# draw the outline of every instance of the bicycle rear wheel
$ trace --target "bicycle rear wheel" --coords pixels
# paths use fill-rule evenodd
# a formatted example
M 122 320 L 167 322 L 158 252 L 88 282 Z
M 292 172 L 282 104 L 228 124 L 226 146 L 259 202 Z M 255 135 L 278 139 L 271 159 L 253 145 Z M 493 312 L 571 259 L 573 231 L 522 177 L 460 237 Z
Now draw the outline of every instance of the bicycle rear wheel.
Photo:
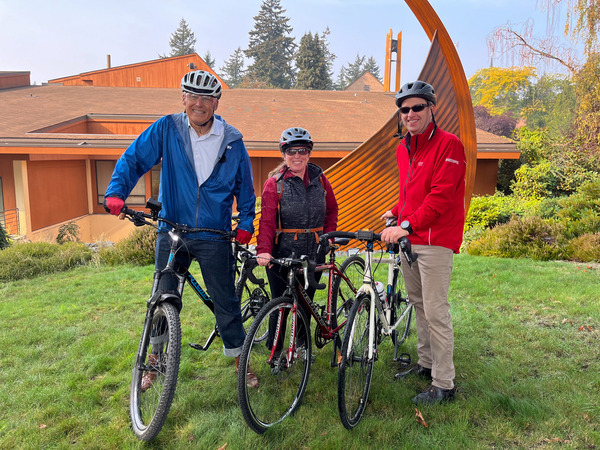
M 249 281 L 246 273 L 242 272 L 236 284 L 236 288 L 235 292 L 237 297 L 240 301 L 242 319 L 244 328 L 247 331 L 253 320 L 264 305 L 270 300 L 270 296 L 265 289 L 264 286 L 256 285 Z M 261 341 L 266 338 L 266 334 L 262 336 L 257 336 L 257 340 Z
M 238 397 L 243 416 L 249 427 L 258 434 L 263 433 L 270 427 L 280 422 L 295 411 L 299 407 L 307 385 L 311 362 L 311 344 L 308 319 L 300 307 L 296 309 L 297 324 L 294 350 L 290 356 L 291 336 L 294 304 L 287 297 L 279 297 L 269 302 L 255 318 L 247 334 L 240 358 L 238 380 Z M 247 387 L 246 374 L 250 368 L 259 380 L 259 388 Z M 267 334 L 266 342 L 257 342 L 257 337 Z M 280 337 L 275 336 L 278 329 Z
M 370 305 L 371 301 L 369 295 L 361 294 L 353 304 L 345 329 L 342 350 L 342 357 L 338 371 L 338 408 L 342 424 L 348 429 L 354 428 L 360 420 L 365 410 L 370 388 L 375 354 L 375 347 L 373 358 L 369 359 L 368 355 L 369 349 L 369 325 Z M 376 346 L 376 338 L 373 345 Z
M 397 333 L 395 333 L 391 336 L 395 339 L 394 344 L 399 345 L 403 343 L 410 334 L 413 312 L 413 305 L 409 303 L 406 293 L 405 282 L 400 272 L 394 281 L 394 287 L 392 291 L 394 295 L 392 299 L 392 323 L 396 322 L 398 318 L 405 316 L 396 328 Z
M 130 395 L 130 414 L 133 431 L 140 440 L 149 441 L 157 436 L 165 422 L 175 393 L 179 368 L 181 345 L 181 330 L 179 314 L 176 308 L 170 303 L 160 303 L 155 310 L 150 325 L 150 330 L 144 330 L 137 353 L 133 371 Z

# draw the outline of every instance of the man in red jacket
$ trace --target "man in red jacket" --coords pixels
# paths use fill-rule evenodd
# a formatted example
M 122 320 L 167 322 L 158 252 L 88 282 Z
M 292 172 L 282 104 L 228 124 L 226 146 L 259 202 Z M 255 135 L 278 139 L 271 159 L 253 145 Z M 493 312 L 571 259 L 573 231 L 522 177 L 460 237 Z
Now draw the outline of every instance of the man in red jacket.
M 418 362 L 408 370 L 397 374 L 396 379 L 417 376 L 432 381 L 426 390 L 412 399 L 415 404 L 434 404 L 453 399 L 455 395 L 453 353 L 454 342 L 448 294 L 454 252 L 458 253 L 462 241 L 465 213 L 464 202 L 466 162 L 463 144 L 456 136 L 437 127 L 434 116 L 436 101 L 436 95 L 432 86 L 422 81 L 415 81 L 404 85 L 396 95 L 396 103 L 399 108 L 402 122 L 407 131 L 396 151 L 399 174 L 399 201 L 393 209 L 384 213 L 382 219 L 397 218 L 399 226 L 386 228 L 382 233 L 382 240 L 387 243 L 396 243 L 402 236 L 408 236 L 414 252 L 419 255 L 411 270 L 406 263 L 402 265 L 408 296 L 415 309 L 418 338 L 417 348 Z

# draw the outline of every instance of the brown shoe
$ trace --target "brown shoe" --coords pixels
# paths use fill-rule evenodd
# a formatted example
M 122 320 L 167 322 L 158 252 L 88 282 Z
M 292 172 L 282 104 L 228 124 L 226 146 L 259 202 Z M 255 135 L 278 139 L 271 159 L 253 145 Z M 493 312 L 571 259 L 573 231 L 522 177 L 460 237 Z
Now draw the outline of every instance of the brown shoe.
M 257 376 L 253 373 L 251 369 L 249 368 L 246 374 L 246 382 L 248 387 L 256 389 L 259 387 L 259 382 Z M 235 366 L 236 374 L 238 374 L 239 370 L 239 356 L 235 358 Z
M 141 391 L 144 392 L 149 389 L 152 385 L 155 379 L 157 374 L 157 370 L 150 370 L 142 377 L 141 384 Z M 153 366 L 156 366 L 159 358 L 157 354 L 152 353 L 148 356 L 147 367 L 156 368 Z

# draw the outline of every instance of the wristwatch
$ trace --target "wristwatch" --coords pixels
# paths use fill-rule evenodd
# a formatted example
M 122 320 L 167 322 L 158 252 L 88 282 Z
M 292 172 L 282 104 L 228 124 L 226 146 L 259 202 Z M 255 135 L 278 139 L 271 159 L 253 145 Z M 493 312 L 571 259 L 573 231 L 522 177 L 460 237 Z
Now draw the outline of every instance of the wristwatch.
M 413 231 L 412 226 L 411 226 L 409 221 L 407 220 L 405 220 L 401 222 L 400 227 L 405 230 L 408 231 L 409 235 L 413 233 Z

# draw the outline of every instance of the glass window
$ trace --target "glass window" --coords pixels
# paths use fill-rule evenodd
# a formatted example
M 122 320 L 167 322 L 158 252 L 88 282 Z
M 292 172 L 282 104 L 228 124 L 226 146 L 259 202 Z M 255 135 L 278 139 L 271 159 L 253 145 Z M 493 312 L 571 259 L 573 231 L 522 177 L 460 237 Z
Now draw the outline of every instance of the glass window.
M 151 191 L 151 195 L 154 199 L 158 200 L 159 196 L 160 174 L 161 169 L 161 165 L 159 162 L 159 164 L 153 167 L 151 171 L 151 184 L 152 182 Z
M 103 204 L 104 200 L 104 193 L 105 193 L 113 173 L 116 161 L 99 161 L 101 160 L 95 162 L 96 170 L 97 200 L 98 204 Z M 133 205 L 145 205 L 146 201 L 145 186 L 145 180 L 142 176 L 126 200 L 127 203 Z

